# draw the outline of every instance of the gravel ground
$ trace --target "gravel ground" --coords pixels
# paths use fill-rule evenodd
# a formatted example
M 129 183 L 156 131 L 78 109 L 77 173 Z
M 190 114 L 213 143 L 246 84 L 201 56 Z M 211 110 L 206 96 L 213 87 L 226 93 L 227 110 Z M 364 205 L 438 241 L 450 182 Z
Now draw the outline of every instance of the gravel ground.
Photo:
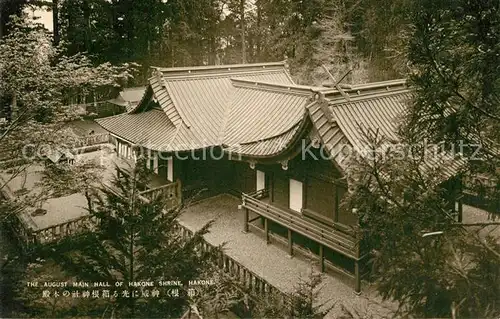
M 236 208 L 241 203 L 238 198 L 224 194 L 201 201 L 187 208 L 180 218 L 180 223 L 192 230 L 198 230 L 210 220 L 215 220 L 210 232 L 205 239 L 212 244 L 216 245 L 226 242 L 226 254 L 241 263 L 273 285 L 284 291 L 289 292 L 293 291 L 301 278 L 306 278 L 311 270 L 311 264 L 296 257 L 290 258 L 284 250 L 274 245 L 266 245 L 265 240 L 253 233 L 243 233 L 243 213 Z M 358 297 L 354 292 L 353 286 L 346 283 L 342 280 L 331 275 L 325 273 L 320 297 L 320 301 L 338 305 L 326 317 L 335 319 L 341 314 L 339 310 L 340 304 L 344 305 L 347 309 L 358 311 L 361 316 L 370 315 L 383 317 L 389 313 L 386 307 L 395 307 L 391 304 L 383 304 L 371 287 L 364 285 L 362 294 Z
M 41 207 L 47 210 L 47 214 L 40 216 L 32 216 L 28 213 L 24 213 L 22 217 L 28 224 L 32 226 L 34 230 L 41 229 L 68 221 L 88 214 L 85 208 L 87 205 L 86 199 L 83 194 L 77 193 L 67 196 L 48 199 Z M 32 165 L 26 169 L 26 180 L 23 173 L 17 176 L 8 183 L 9 188 L 14 192 L 24 187 L 32 192 L 36 191 L 35 184 L 40 181 L 43 167 L 38 165 Z M 103 176 L 103 180 L 108 180 L 112 175 L 114 171 L 113 161 L 115 157 L 106 150 L 91 152 L 79 155 L 74 159 L 77 161 L 83 161 L 92 160 L 100 162 L 107 168 Z M 3 180 L 6 180 L 12 176 L 4 171 L 0 175 Z

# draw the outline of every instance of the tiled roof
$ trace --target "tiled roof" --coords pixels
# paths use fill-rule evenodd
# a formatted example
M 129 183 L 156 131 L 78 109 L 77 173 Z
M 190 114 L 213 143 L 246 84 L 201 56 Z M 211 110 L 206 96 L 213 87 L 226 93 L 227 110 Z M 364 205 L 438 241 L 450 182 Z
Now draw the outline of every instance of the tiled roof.
M 162 103 L 161 107 L 165 110 L 174 108 L 178 113 L 172 112 L 173 117 L 179 117 L 192 131 L 195 136 L 201 140 L 205 140 L 210 144 L 216 145 L 221 143 L 221 132 L 224 128 L 226 121 L 226 117 L 230 115 L 229 109 L 233 100 L 238 98 L 237 89 L 232 83 L 231 77 L 242 77 L 259 81 L 271 81 L 279 83 L 287 83 L 292 84 L 284 70 L 275 70 L 277 71 L 253 72 L 255 73 L 244 72 L 240 74 L 228 73 L 215 76 L 214 74 L 172 78 L 163 77 L 163 83 L 170 99 L 169 103 L 174 105 L 166 107 Z M 258 99 L 259 93 L 254 91 L 254 99 Z
M 122 106 L 126 107 L 127 112 L 133 110 L 139 103 L 144 95 L 145 91 L 146 91 L 146 87 L 133 87 L 131 88 L 126 88 L 119 93 L 118 97 L 108 101 L 111 103 Z
M 153 150 L 167 150 L 171 145 L 171 141 L 176 132 L 176 128 L 165 113 L 161 110 L 157 109 L 153 109 L 148 111 L 136 114 L 127 114 L 127 113 L 94 120 L 108 131 L 132 143 L 147 146 L 149 145 Z
M 301 125 L 304 122 L 299 122 L 287 131 L 279 135 L 263 140 L 253 142 L 249 143 L 245 143 L 238 145 L 232 145 L 225 149 L 229 153 L 235 153 L 243 156 L 254 157 L 265 157 L 274 156 L 282 152 L 287 149 L 290 144 L 300 132 Z
M 387 140 L 387 143 L 396 143 L 400 140 L 397 133 L 408 104 L 412 97 L 412 92 L 408 89 L 400 87 L 395 89 L 361 93 L 356 87 L 354 95 L 347 93 L 349 98 L 336 96 L 330 100 L 319 101 L 308 107 L 309 114 L 316 131 L 329 154 L 342 169 L 347 170 L 349 164 L 347 155 L 352 154 L 351 150 L 362 153 L 368 151 L 367 146 L 366 134 L 371 135 L 377 132 L 379 136 Z M 464 162 L 445 153 L 430 157 L 422 163 L 423 170 L 431 170 L 446 162 L 444 174 L 451 176 L 457 173 Z
M 267 139 L 284 133 L 288 131 L 300 121 L 303 119 L 305 108 L 311 100 L 313 94 L 310 89 L 299 88 L 292 85 L 283 85 L 245 80 L 233 80 L 233 84 L 237 89 L 230 103 L 230 108 L 224 129 L 223 140 L 225 144 L 232 144 L 237 143 L 242 144 Z
M 283 63 L 271 63 L 184 68 L 156 68 L 144 98 L 139 105 L 129 112 L 129 115 L 137 115 L 146 110 L 147 97 L 154 98 L 170 122 L 175 128 L 175 134 L 167 133 L 172 149 L 185 150 L 213 145 L 250 143 L 281 135 L 288 131 L 303 119 L 305 106 L 309 103 L 313 93 L 310 87 L 298 86 L 294 84 Z M 156 133 L 166 135 L 161 130 Z
M 378 132 L 391 142 L 398 142 L 398 127 L 411 95 L 404 80 L 397 80 L 358 85 L 345 85 L 335 88 L 301 86 L 294 84 L 282 62 L 274 63 L 179 68 L 156 68 L 140 104 L 125 115 L 97 120 L 101 125 L 111 132 L 134 143 L 145 145 L 145 141 L 164 150 L 189 150 L 212 146 L 224 146 L 227 151 L 253 157 L 273 156 L 282 152 L 295 140 L 309 117 L 317 134 L 331 156 L 342 169 L 346 170 L 348 165 L 344 145 L 356 150 L 364 150 L 367 144 L 362 131 Z M 446 160 L 447 155 L 443 153 L 443 159 L 435 158 L 424 163 L 429 169 Z M 150 109 L 150 100 L 156 101 L 160 109 Z M 457 168 L 454 161 L 450 166 L 450 172 Z
M 397 133 L 398 127 L 402 121 L 402 116 L 406 109 L 407 105 L 411 98 L 411 92 L 406 90 L 401 92 L 391 93 L 375 97 L 367 98 L 365 97 L 358 100 L 352 100 L 349 102 L 331 104 L 329 109 L 335 122 L 352 145 L 357 148 L 362 149 L 367 145 L 362 132 L 376 133 L 377 131 L 387 139 L 391 141 L 396 141 L 399 139 Z

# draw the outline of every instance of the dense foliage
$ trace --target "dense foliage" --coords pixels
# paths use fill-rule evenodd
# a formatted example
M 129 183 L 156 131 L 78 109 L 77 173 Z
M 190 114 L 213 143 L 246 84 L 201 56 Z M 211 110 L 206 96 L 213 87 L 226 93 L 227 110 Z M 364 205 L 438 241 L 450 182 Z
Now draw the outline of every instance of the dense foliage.
M 378 134 L 365 134 L 372 147 L 369 158 L 354 160 L 350 184 L 352 188 L 348 204 L 357 211 L 364 240 L 374 253 L 372 260 L 372 274 L 383 297 L 400 303 L 400 315 L 423 317 L 497 317 L 500 312 L 500 244 L 490 228 L 500 227 L 495 221 L 480 223 L 459 223 L 453 212 L 454 203 L 462 187 L 473 193 L 479 185 L 486 198 L 498 202 L 499 195 L 498 148 L 500 74 L 499 1 L 431 1 L 411 1 L 408 14 L 412 24 L 407 53 L 412 71 L 410 79 L 415 90 L 406 118 L 401 128 L 401 145 L 388 149 L 388 141 Z M 463 177 L 462 182 L 450 176 L 450 160 L 462 163 L 458 178 Z M 439 156 L 430 148 L 433 142 L 449 155 L 459 155 L 445 160 L 442 151 Z M 492 216 L 499 212 L 492 209 Z
M 451 317 L 452 312 L 461 317 L 491 317 L 499 314 L 500 260 L 500 245 L 495 238 L 471 225 L 464 225 L 457 222 L 457 216 L 453 214 L 453 187 L 456 180 L 448 180 L 447 167 L 453 159 L 443 160 L 438 164 L 428 165 L 436 160 L 431 154 L 424 155 L 426 148 L 413 149 L 407 148 L 403 157 L 399 151 L 387 147 L 386 141 L 381 136 L 374 136 L 370 142 L 375 156 L 355 162 L 350 181 L 352 188 L 347 204 L 356 210 L 360 218 L 361 233 L 365 244 L 372 249 L 373 255 L 370 265 L 372 278 L 376 281 L 378 290 L 385 299 L 392 299 L 400 304 L 399 315 L 423 317 Z
M 410 42 L 409 55 L 413 70 L 411 80 L 416 90 L 416 100 L 408 117 L 407 137 L 412 140 L 427 139 L 433 142 L 442 141 L 462 152 L 470 159 L 469 164 L 470 181 L 468 186 L 476 189 L 480 188 L 491 199 L 500 198 L 500 125 L 500 12 L 499 1 L 422 1 L 415 2 L 413 12 L 415 30 Z M 484 177 L 477 180 L 477 176 Z
M 146 296 L 143 292 L 154 288 L 144 287 L 128 288 L 138 291 L 138 295 L 128 297 L 120 296 L 108 300 L 107 309 L 118 316 L 131 317 L 180 317 L 187 307 L 189 300 L 183 287 L 178 287 L 179 292 L 178 296 L 167 297 L 167 290 L 177 287 L 157 286 L 159 281 L 181 281 L 185 286 L 188 281 L 196 279 L 213 266 L 212 259 L 218 251 L 206 252 L 197 249 L 210 225 L 206 225 L 190 238 L 183 238 L 177 227 L 177 219 L 181 210 L 177 208 L 165 213 L 164 208 L 168 199 L 160 194 L 145 202 L 139 194 L 143 186 L 148 182 L 147 171 L 144 162 L 140 161 L 132 170 L 131 175 L 113 179 L 111 188 L 104 187 L 91 194 L 89 211 L 99 222 L 96 229 L 82 237 L 69 238 L 57 246 L 55 257 L 53 252 L 48 253 L 62 268 L 66 273 L 78 280 L 89 282 L 124 282 L 124 290 L 130 282 L 153 282 L 160 293 L 159 297 Z
M 1 117 L 8 119 L 0 124 L 1 159 L 11 161 L 15 167 L 0 185 L 1 190 L 13 178 L 26 172 L 27 167 L 40 160 L 45 151 L 63 145 L 71 145 L 77 138 L 66 126 L 65 122 L 81 117 L 82 111 L 77 105 L 69 105 L 75 95 L 85 94 L 97 89 L 110 90 L 132 77 L 130 65 L 113 66 L 108 63 L 94 66 L 90 60 L 81 54 L 70 56 L 63 55 L 59 49 L 52 46 L 49 34 L 37 24 L 30 22 L 24 17 L 12 19 L 10 33 L 0 39 L 0 73 L 2 77 L 0 84 Z M 13 212 L 12 202 L 0 201 L 1 210 Z
M 408 30 L 408 0 L 385 0 L 383 4 L 378 1 L 330 0 L 174 0 L 113 0 L 62 0 L 57 2 L 56 24 L 60 26 L 58 36 L 62 40 L 63 46 L 70 55 L 80 52 L 88 52 L 95 63 L 110 62 L 114 63 L 137 62 L 143 65 L 142 77 L 136 80 L 141 85 L 148 75 L 148 66 L 180 66 L 274 61 L 288 58 L 294 75 L 299 82 L 305 83 L 312 80 L 319 84 L 328 78 L 318 70 L 322 63 L 329 65 L 338 78 L 353 69 L 347 80 L 359 82 L 369 79 L 387 79 L 407 73 L 405 62 L 405 35 Z

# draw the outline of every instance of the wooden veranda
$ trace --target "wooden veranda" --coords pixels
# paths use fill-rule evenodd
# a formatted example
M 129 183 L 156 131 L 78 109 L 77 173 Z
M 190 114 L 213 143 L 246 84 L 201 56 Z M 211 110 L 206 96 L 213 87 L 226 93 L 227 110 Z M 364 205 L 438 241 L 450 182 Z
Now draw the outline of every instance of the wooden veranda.
M 364 275 L 362 272 L 361 262 L 368 255 L 362 251 L 358 234 L 353 228 L 351 231 L 341 231 L 337 229 L 308 218 L 304 218 L 301 214 L 289 210 L 285 210 L 270 204 L 266 200 L 268 196 L 268 190 L 264 189 L 248 194 L 242 193 L 242 205 L 239 207 L 244 210 L 244 216 L 243 231 L 248 232 L 250 227 L 255 230 L 264 232 L 267 244 L 271 242 L 271 236 L 280 241 L 280 236 L 273 236 L 269 225 L 271 221 L 287 228 L 287 249 L 290 256 L 294 254 L 294 247 L 293 234 L 296 233 L 306 237 L 314 241 L 319 244 L 319 254 L 318 258 L 321 271 L 324 272 L 326 264 L 333 269 L 346 275 L 355 281 L 355 293 L 361 293 L 361 280 Z M 340 268 L 325 260 L 325 248 L 328 248 L 354 261 L 354 274 Z M 264 230 L 251 222 L 263 218 Z M 250 219 L 250 212 L 257 214 L 257 217 Z M 301 248 L 295 247 L 296 250 Z

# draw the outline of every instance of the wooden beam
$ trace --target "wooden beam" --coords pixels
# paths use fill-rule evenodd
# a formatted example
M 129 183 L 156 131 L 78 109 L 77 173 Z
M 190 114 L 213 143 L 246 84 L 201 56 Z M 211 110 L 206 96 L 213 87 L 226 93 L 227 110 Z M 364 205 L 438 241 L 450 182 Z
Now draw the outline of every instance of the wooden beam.
M 357 260 L 355 260 L 355 293 L 358 295 L 362 294 L 361 293 L 361 278 L 359 261 Z
M 266 237 L 266 244 L 269 244 L 270 243 L 269 228 L 268 222 L 268 218 L 264 218 L 264 225 Z
M 319 252 L 320 270 L 323 274 L 325 272 L 325 268 L 324 253 L 324 246 L 321 244 L 320 243 Z
M 244 213 L 244 227 L 243 231 L 244 233 L 248 233 L 249 227 L 249 212 L 248 208 L 245 208 Z
M 288 251 L 290 256 L 293 256 L 293 247 L 292 230 L 290 229 L 288 229 Z

